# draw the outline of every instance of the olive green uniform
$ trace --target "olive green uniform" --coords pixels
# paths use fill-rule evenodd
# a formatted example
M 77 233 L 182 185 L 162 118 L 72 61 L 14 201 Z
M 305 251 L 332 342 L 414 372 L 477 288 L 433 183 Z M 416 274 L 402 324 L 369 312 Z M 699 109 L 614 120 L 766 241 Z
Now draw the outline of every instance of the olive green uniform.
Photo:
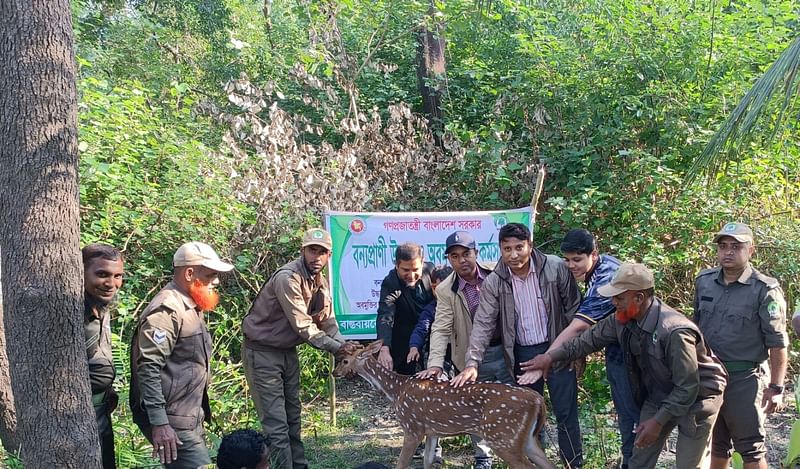
M 92 392 L 92 400 L 99 434 L 103 469 L 116 469 L 114 446 L 114 437 L 110 415 L 117 406 L 118 397 L 112 386 L 116 375 L 113 360 L 111 340 L 110 313 L 107 308 L 94 308 L 86 306 L 84 313 L 85 344 L 89 368 L 89 373 Z
M 152 441 L 152 427 L 168 424 L 173 428 L 182 444 L 177 446 L 178 458 L 167 468 L 194 469 L 211 463 L 204 440 L 203 421 L 210 421 L 211 415 L 207 394 L 210 370 L 211 339 L 202 314 L 193 300 L 181 292 L 172 281 L 160 291 L 142 313 L 133 336 L 131 348 L 131 383 L 130 402 L 134 422 L 140 427 L 147 438 Z
M 744 462 L 758 461 L 766 455 L 765 434 L 765 416 L 761 403 L 763 390 L 768 383 L 768 368 L 766 364 L 769 348 L 785 348 L 788 344 L 786 329 L 786 302 L 777 280 L 762 274 L 748 265 L 738 280 L 726 285 L 721 267 L 704 270 L 697 276 L 694 308 L 695 314 L 694 319 L 711 347 L 724 363 L 730 375 L 730 382 L 724 393 L 724 400 L 712 439 L 712 455 L 725 458 L 732 456 L 732 448 L 742 455 Z
M 708 445 L 726 381 L 726 374 L 722 365 L 709 349 L 697 327 L 686 317 L 655 298 L 641 322 L 631 321 L 623 325 L 611 314 L 593 327 L 549 353 L 555 361 L 569 362 L 598 351 L 612 343 L 620 343 L 624 354 L 634 398 L 641 407 L 640 423 L 654 417 L 663 427 L 658 439 L 650 447 L 634 448 L 629 466 L 637 468 L 654 468 L 664 443 L 675 426 L 679 429 L 676 464 L 681 469 L 700 468 L 707 455 Z
M 262 288 L 243 322 L 245 341 L 242 350 L 246 378 L 261 422 L 263 431 L 270 439 L 271 460 L 275 467 L 299 469 L 308 467 L 301 436 L 300 372 L 296 346 L 307 342 L 316 348 L 336 353 L 345 341 L 338 328 L 338 324 L 331 308 L 331 301 L 325 277 L 320 274 L 312 275 L 307 269 L 301 257 L 281 267 Z

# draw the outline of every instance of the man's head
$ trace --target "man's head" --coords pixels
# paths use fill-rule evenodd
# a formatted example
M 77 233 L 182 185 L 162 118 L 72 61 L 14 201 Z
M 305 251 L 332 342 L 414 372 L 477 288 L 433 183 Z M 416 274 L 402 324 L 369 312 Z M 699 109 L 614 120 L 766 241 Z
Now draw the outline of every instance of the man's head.
M 644 317 L 654 295 L 654 278 L 652 273 L 644 264 L 622 263 L 611 282 L 598 288 L 598 293 L 605 297 L 610 297 L 617 310 L 616 317 L 619 322 L 624 324 L 631 320 L 639 320 Z
M 94 305 L 105 306 L 111 302 L 123 283 L 124 267 L 124 258 L 119 250 L 106 244 L 95 243 L 85 246 L 82 250 L 82 255 L 84 270 L 84 279 L 85 301 Z
M 748 226 L 742 223 L 732 223 L 725 224 L 720 231 L 714 236 L 713 241 L 717 246 L 717 258 L 719 263 L 724 269 L 734 271 L 744 269 L 748 264 L 755 250 L 753 232 Z
M 477 269 L 477 244 L 474 237 L 469 233 L 465 231 L 456 231 L 447 237 L 446 244 L 445 254 L 450 264 L 460 277 L 470 279 L 474 276 Z
M 269 469 L 269 458 L 268 443 L 267 439 L 261 434 L 253 430 L 237 430 L 223 437 L 220 444 L 217 456 L 217 467 L 220 469 Z
M 313 275 L 319 274 L 327 264 L 331 254 L 332 246 L 332 238 L 328 232 L 320 228 L 313 228 L 306 231 L 303 237 L 301 249 L 302 256 L 307 270 Z
M 562 242 L 560 248 L 564 259 L 568 268 L 575 279 L 580 281 L 585 280 L 586 274 L 592 270 L 599 258 L 596 240 L 593 234 L 587 230 L 583 229 L 573 229 L 567 233 Z
M 499 230 L 499 243 L 503 262 L 511 268 L 513 272 L 522 271 L 528 268 L 529 263 L 532 250 L 531 237 L 531 233 L 528 227 L 519 223 L 508 223 Z
M 421 245 L 411 242 L 406 242 L 397 247 L 395 253 L 395 264 L 398 277 L 409 287 L 414 287 L 422 276 L 423 270 L 423 251 Z
M 212 248 L 204 243 L 194 241 L 183 244 L 175 253 L 173 257 L 173 281 L 189 295 L 202 311 L 212 311 L 218 303 L 218 295 L 214 289 L 219 283 L 218 275 L 222 272 L 228 272 L 233 269 L 233 265 L 223 262 Z
M 453 269 L 449 266 L 445 265 L 441 265 L 436 267 L 431 273 L 431 287 L 435 295 L 436 293 L 436 289 L 439 284 L 453 272 Z

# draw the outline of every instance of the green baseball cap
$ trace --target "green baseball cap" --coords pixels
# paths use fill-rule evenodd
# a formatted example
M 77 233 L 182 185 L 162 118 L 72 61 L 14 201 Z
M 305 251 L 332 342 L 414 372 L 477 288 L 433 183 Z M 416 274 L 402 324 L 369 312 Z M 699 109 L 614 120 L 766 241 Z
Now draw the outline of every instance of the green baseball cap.
M 718 243 L 720 238 L 727 236 L 729 236 L 740 242 L 747 242 L 754 243 L 754 236 L 752 231 L 746 224 L 735 222 L 731 222 L 724 225 L 720 231 L 715 235 L 712 242 L 714 243 Z

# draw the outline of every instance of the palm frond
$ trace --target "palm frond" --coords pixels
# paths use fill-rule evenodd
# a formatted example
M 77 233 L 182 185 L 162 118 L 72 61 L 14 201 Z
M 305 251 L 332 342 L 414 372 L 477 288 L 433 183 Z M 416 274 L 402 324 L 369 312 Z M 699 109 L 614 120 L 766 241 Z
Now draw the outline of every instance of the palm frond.
M 759 120 L 767 111 L 774 95 L 782 90 L 785 95 L 772 125 L 773 130 L 769 138 L 773 137 L 783 122 L 785 115 L 800 87 L 800 37 L 796 37 L 781 55 L 757 81 L 713 136 L 687 173 L 687 181 L 690 182 L 701 174 L 714 175 L 724 163 L 738 159 L 740 154 L 738 150 L 750 142 L 754 134 L 754 129 Z

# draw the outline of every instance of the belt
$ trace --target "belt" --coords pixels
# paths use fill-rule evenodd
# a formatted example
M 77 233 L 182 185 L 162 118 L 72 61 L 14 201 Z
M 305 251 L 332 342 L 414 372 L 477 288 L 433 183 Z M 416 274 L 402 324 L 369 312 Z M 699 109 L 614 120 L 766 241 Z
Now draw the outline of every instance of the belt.
M 723 361 L 724 366 L 729 373 L 742 372 L 751 371 L 759 367 L 760 363 L 753 362 L 749 361 Z
M 491 339 L 489 346 L 492 347 L 498 346 L 502 344 L 502 339 L 493 339 L 492 341 Z
M 92 395 L 92 402 L 93 406 L 99 406 L 103 404 L 105 402 L 107 393 L 109 391 L 105 391 Z

